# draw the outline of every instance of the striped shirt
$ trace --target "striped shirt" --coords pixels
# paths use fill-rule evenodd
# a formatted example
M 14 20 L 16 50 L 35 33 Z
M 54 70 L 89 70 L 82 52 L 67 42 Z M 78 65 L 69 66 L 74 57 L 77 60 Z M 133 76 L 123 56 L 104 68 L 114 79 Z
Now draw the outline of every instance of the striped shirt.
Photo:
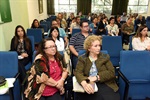
M 83 50 L 84 48 L 83 49 L 84 40 L 87 38 L 80 32 L 78 33 L 77 33 L 71 37 L 69 45 L 75 46 L 74 47 L 77 52 L 79 52 L 79 50 Z M 92 33 L 89 33 L 89 35 L 92 35 Z

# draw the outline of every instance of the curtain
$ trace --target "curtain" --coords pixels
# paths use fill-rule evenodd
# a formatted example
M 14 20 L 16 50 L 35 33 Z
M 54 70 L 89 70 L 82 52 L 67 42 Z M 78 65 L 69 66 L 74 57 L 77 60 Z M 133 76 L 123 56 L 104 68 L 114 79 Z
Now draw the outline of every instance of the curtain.
M 92 0 L 77 0 L 77 12 L 80 12 L 81 11 L 83 15 L 88 15 L 88 13 L 91 13 L 91 6 Z
M 47 0 L 47 14 L 50 15 L 55 15 L 55 9 L 54 4 L 54 0 Z
M 122 15 L 123 12 L 127 12 L 128 2 L 130 0 L 113 0 L 112 11 L 112 15 Z

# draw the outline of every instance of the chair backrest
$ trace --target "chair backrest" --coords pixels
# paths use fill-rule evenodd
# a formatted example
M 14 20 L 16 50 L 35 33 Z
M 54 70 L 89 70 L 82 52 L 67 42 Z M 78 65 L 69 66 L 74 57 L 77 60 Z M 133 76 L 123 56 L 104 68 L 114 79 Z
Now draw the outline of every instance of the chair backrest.
M 32 36 L 28 36 L 29 40 L 30 38 L 32 49 L 32 53 L 35 49 L 35 46 L 34 37 Z
M 148 27 L 148 31 L 150 31 L 150 21 L 146 21 L 146 26 Z
M 120 56 L 120 52 L 122 49 L 122 41 L 121 36 L 103 36 L 102 41 L 102 50 L 107 50 L 109 55 L 110 55 L 110 59 L 114 66 L 119 66 Z
M 76 33 L 82 32 L 81 31 L 81 29 L 72 29 L 72 36 Z
M 132 50 L 132 42 L 133 36 L 132 34 L 129 38 L 129 50 Z
M 18 56 L 17 52 L 13 51 L 0 51 L 0 76 L 3 76 L 7 78 L 11 78 L 15 77 L 15 76 L 18 72 Z M 18 78 L 14 84 L 13 91 L 14 100 L 21 100 L 20 90 L 20 86 Z M 3 94 L 5 95 L 0 95 L 0 100 L 11 100 L 9 95 L 7 94 Z
M 49 18 L 52 20 L 56 20 L 56 15 L 53 15 Z
M 82 55 L 87 51 L 85 50 L 79 50 L 78 54 L 80 55 L 78 56 Z M 105 53 L 103 54 L 108 54 L 107 50 L 101 50 L 100 52 Z
M 132 99 L 137 98 L 135 99 L 141 100 L 142 96 L 144 98 L 150 96 L 150 60 L 149 62 L 150 56 L 150 52 L 148 51 L 121 51 L 120 54 L 120 70 L 129 81 L 130 82 L 131 82 L 129 89 L 128 97 L 132 97 Z M 119 84 L 121 97 L 123 97 L 124 92 L 122 91 L 124 91 L 123 86 L 124 88 L 124 83 L 123 83 L 120 78 Z
M 94 34 L 96 34 L 97 29 L 93 29 L 92 32 Z
M 44 24 L 40 24 L 41 27 L 44 28 L 44 32 L 48 32 L 48 28 L 46 23 Z
M 121 36 L 103 36 L 102 39 L 102 50 L 106 50 L 109 52 L 107 53 L 111 55 L 109 56 L 120 56 L 120 52 L 122 49 L 122 43 Z
M 8 52 L 10 51 L 0 51 L 0 75 L 1 75 L 5 77 L 10 78 L 14 77 L 18 72 L 18 56 L 17 52 L 13 51 Z
M 149 62 L 150 58 L 150 52 L 148 51 L 121 51 L 120 54 L 120 69 L 123 73 L 129 80 L 136 79 L 141 79 L 150 80 L 150 60 Z
M 34 59 L 31 61 L 35 61 L 34 60 L 36 56 L 37 51 L 35 50 L 33 53 L 32 59 Z
M 40 29 L 27 29 L 27 36 L 33 36 L 34 38 L 34 42 L 37 43 L 41 42 L 42 38 L 42 30 Z

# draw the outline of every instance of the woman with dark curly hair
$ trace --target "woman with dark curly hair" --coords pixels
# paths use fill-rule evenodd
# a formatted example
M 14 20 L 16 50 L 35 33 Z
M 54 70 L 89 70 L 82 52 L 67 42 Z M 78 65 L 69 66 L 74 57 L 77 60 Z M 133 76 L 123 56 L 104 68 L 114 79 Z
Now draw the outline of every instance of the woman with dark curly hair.
M 52 38 L 47 38 L 49 39 L 44 39 L 41 43 L 37 52 L 37 54 L 35 58 L 34 63 L 29 72 L 28 73 L 28 78 L 27 83 L 28 85 L 24 93 L 25 93 L 27 99 L 28 98 L 30 100 L 61 100 L 61 96 L 60 95 L 64 94 L 64 82 L 68 74 L 67 70 L 66 69 L 66 65 L 62 57 L 58 52 L 56 47 L 55 42 Z

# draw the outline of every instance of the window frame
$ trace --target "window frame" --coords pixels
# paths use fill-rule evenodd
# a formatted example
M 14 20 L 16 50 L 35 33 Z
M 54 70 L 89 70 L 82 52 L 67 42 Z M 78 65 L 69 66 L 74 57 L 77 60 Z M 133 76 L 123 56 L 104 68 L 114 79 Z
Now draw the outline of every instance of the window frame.
M 132 4 L 134 5 L 131 4 L 130 6 L 128 2 L 127 13 L 134 13 L 143 14 L 147 14 L 148 9 L 149 5 L 149 0 L 148 0 L 148 4 L 142 5 L 140 5 L 140 0 L 138 0 L 138 4 L 136 5 Z M 144 13 L 140 13 L 140 9 L 138 7 L 141 7 L 139 6 L 147 7 L 147 9 Z M 129 10 L 129 6 L 136 7 L 138 8 L 135 10 L 138 12 L 133 12 Z
M 69 4 L 62 4 L 59 2 L 60 0 L 55 0 L 54 5 L 55 5 L 55 11 L 56 13 L 62 12 L 62 11 L 60 11 L 60 8 L 59 8 L 60 6 L 69 6 L 69 8 L 68 11 L 63 11 L 63 12 L 66 12 L 66 13 L 72 13 L 73 12 L 73 13 L 76 13 L 77 12 L 77 0 L 76 0 L 76 4 L 73 4 L 71 3 L 71 0 L 68 0 L 69 1 Z M 74 12 L 70 10 L 70 8 L 71 6 L 76 6 L 76 8 L 74 9 L 75 11 Z M 58 1 L 58 4 L 56 4 L 56 1 Z M 57 5 L 57 6 L 56 6 Z M 57 7 L 57 8 L 56 8 Z M 57 9 L 57 10 L 56 10 Z
M 112 6 L 113 0 L 109 0 L 111 1 L 111 4 L 109 5 L 106 4 L 106 0 L 103 0 L 104 3 L 102 4 L 104 5 L 96 3 L 96 0 L 92 0 L 92 4 L 90 5 L 92 5 L 91 9 L 92 7 L 91 12 L 94 13 L 102 13 L 111 14 L 112 8 Z M 93 11 L 96 6 L 97 7 L 99 7 L 100 5 L 102 10 L 103 9 L 102 11 L 95 12 Z M 104 12 L 107 10 L 105 8 L 109 7 L 110 5 L 110 10 L 111 8 L 110 13 Z M 94 7 L 94 6 L 95 6 L 95 7 Z

